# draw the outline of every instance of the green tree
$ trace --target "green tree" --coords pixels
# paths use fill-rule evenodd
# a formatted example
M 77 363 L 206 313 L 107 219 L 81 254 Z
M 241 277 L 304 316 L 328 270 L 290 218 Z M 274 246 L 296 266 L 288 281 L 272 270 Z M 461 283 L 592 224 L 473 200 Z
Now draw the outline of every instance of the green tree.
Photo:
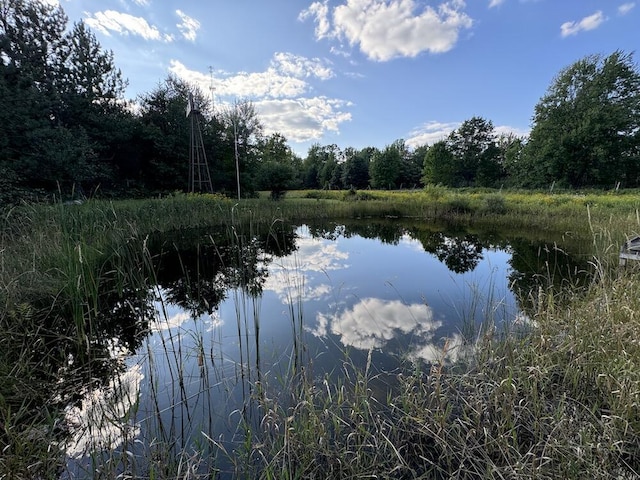
M 131 131 L 118 125 L 121 120 L 129 120 L 133 117 L 126 112 L 122 99 L 125 83 L 113 63 L 111 52 L 103 52 L 92 33 L 81 22 L 66 33 L 67 18 L 62 9 L 37 0 L 0 0 L 0 120 L 3 126 L 0 136 L 0 162 L 5 170 L 13 170 L 24 187 L 48 190 L 75 185 L 94 186 L 113 176 L 114 149 L 126 138 L 118 138 L 114 133 Z
M 608 56 L 590 55 L 561 70 L 535 108 L 532 131 L 523 155 L 523 168 L 529 174 L 521 180 L 525 186 L 542 187 L 554 182 L 576 188 L 588 186 L 612 186 L 618 181 L 628 186 L 638 186 L 640 182 L 638 165 L 640 158 L 640 75 L 631 55 L 617 51 Z
M 522 161 L 522 157 L 526 141 L 526 137 L 520 137 L 514 134 L 506 134 L 498 137 L 497 141 L 497 145 L 500 152 L 500 162 L 504 169 L 505 173 L 505 183 L 509 186 L 517 186 L 521 184 L 521 179 L 527 178 L 528 172 L 523 168 Z
M 333 144 L 324 146 L 316 143 L 309 148 L 307 156 L 303 162 L 303 186 L 306 188 L 341 188 L 341 185 L 334 183 L 339 181 L 338 174 L 333 174 L 342 156 L 342 153 L 337 145 Z
M 463 122 L 460 127 L 452 132 L 448 139 L 448 146 L 457 162 L 456 186 L 493 186 L 502 177 L 502 171 L 499 162 L 499 151 L 496 144 L 494 129 L 492 122 L 481 117 L 474 117 Z
M 350 147 L 344 151 L 345 159 L 342 171 L 342 183 L 345 188 L 352 188 L 363 189 L 369 187 L 369 167 L 370 161 L 376 151 L 374 147 L 368 147 L 358 151 Z
M 255 106 L 251 100 L 237 100 L 229 107 L 222 112 L 221 121 L 224 127 L 224 138 L 228 146 L 225 155 L 228 159 L 230 153 L 235 172 L 236 160 L 239 171 L 242 195 L 248 196 L 253 195 L 257 186 L 257 180 L 260 152 L 259 146 L 263 135 L 263 127 Z
M 403 188 L 415 188 L 422 183 L 422 173 L 424 160 L 428 147 L 426 146 L 421 146 L 412 151 L 406 150 L 402 158 L 400 174 L 398 181 Z
M 190 122 L 186 115 L 186 110 L 189 94 L 195 92 L 195 102 L 206 107 L 206 101 L 203 95 L 185 82 L 174 76 L 170 75 L 152 91 L 139 97 L 141 121 L 143 125 L 144 149 L 141 169 L 144 173 L 144 178 L 147 188 L 153 191 L 158 190 L 186 190 L 188 186 L 190 129 Z
M 406 151 L 404 140 L 397 140 L 390 145 L 386 146 L 384 150 L 373 156 L 370 165 L 370 173 L 371 187 L 379 189 L 394 189 L 398 187 L 402 164 L 402 158 Z
M 427 185 L 430 184 L 434 185 L 441 184 L 445 186 L 456 186 L 458 182 L 457 167 L 455 159 L 446 141 L 441 140 L 429 147 L 425 155 L 422 182 Z
M 270 190 L 272 199 L 278 199 L 282 197 L 287 190 L 296 186 L 297 180 L 295 168 L 299 167 L 299 160 L 293 153 L 291 149 L 288 145 L 285 137 L 279 133 L 275 133 L 259 141 L 260 159 L 258 173 L 258 188 L 261 190 Z

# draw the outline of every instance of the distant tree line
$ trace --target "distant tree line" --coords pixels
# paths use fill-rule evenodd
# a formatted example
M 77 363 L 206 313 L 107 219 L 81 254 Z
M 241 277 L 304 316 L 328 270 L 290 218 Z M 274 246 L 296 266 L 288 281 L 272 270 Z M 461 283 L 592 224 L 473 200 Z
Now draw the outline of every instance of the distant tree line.
M 287 190 L 301 188 L 344 189 L 384 189 L 417 188 L 427 185 L 530 188 L 636 187 L 640 186 L 640 74 L 631 54 L 617 51 L 608 56 L 591 55 L 560 71 L 535 108 L 531 133 L 526 137 L 498 133 L 490 120 L 477 116 L 467 120 L 445 138 L 430 145 L 410 149 L 402 138 L 383 148 L 341 149 L 336 145 L 311 145 L 304 159 L 294 154 L 281 133 L 266 135 L 253 103 L 244 99 L 212 115 L 206 94 L 172 75 L 130 103 L 123 98 L 127 82 L 115 65 L 113 53 L 102 49 L 94 35 L 82 21 L 67 29 L 68 20 L 61 7 L 34 0 L 0 0 L 0 203 L 11 203 L 27 198 L 36 198 L 57 192 L 118 197 L 132 197 L 186 190 L 188 183 L 190 124 L 185 113 L 190 92 L 203 113 L 202 130 L 214 191 L 236 195 L 236 158 L 242 194 L 247 196 L 266 189 L 277 199 Z

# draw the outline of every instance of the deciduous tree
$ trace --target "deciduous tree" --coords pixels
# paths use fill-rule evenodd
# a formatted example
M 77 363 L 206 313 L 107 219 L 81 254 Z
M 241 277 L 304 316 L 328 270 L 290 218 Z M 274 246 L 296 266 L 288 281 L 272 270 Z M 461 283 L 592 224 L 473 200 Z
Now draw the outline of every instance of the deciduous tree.
M 576 188 L 588 186 L 612 186 L 619 181 L 628 186 L 639 185 L 640 137 L 640 75 L 631 55 L 617 51 L 606 57 L 599 55 L 590 55 L 561 70 L 535 108 L 532 131 L 523 156 L 523 167 L 528 174 L 523 180 L 524 185 L 538 187 L 547 186 L 553 182 Z

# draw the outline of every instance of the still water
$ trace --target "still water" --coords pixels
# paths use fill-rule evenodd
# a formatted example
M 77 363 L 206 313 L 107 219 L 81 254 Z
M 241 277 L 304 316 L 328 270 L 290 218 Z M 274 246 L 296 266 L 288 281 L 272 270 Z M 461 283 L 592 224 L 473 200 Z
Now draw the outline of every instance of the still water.
M 157 282 L 149 291 L 146 307 L 138 310 L 143 320 L 132 341 L 117 337 L 108 340 L 110 355 L 117 360 L 120 369 L 100 387 L 88 390 L 83 400 L 68 410 L 67 418 L 72 427 L 67 449 L 68 463 L 63 479 L 126 473 L 148 477 L 147 458 L 174 460 L 195 455 L 208 459 L 199 468 L 230 470 L 230 460 L 220 452 L 231 451 L 244 436 L 239 426 L 260 420 L 251 400 L 257 385 L 266 385 L 273 391 L 285 389 L 292 373 L 304 368 L 313 378 L 336 378 L 344 361 L 363 366 L 369 357 L 373 373 L 390 376 L 404 362 L 454 362 L 468 350 L 469 341 L 484 328 L 499 328 L 505 322 L 524 321 L 517 294 L 543 282 L 585 271 L 581 254 L 570 255 L 554 241 L 546 242 L 512 234 L 512 236 L 390 224 L 370 225 L 280 226 L 277 233 L 243 235 L 205 232 L 186 238 L 182 235 L 150 241 L 156 262 Z

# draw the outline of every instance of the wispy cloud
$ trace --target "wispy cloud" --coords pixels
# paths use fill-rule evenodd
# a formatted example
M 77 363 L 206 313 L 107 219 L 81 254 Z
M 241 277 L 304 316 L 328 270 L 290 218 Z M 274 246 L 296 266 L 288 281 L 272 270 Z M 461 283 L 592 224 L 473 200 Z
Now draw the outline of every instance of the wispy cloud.
M 90 27 L 106 35 L 110 35 L 114 33 L 125 35 L 134 35 L 139 36 L 147 40 L 157 40 L 167 42 L 173 41 L 173 36 L 161 33 L 157 27 L 151 25 L 143 18 L 112 10 L 108 10 L 91 14 L 87 14 L 85 21 Z
M 314 2 L 306 9 L 300 13 L 298 19 L 302 21 L 306 20 L 307 18 L 314 17 L 316 24 L 315 35 L 318 40 L 327 37 L 330 33 L 329 8 L 327 4 L 327 0 L 323 2 Z
M 489 8 L 493 8 L 498 6 L 504 3 L 506 1 L 504 0 L 490 0 L 489 7 Z
M 465 4 L 464 0 L 451 0 L 442 2 L 435 8 L 429 5 L 419 10 L 417 2 L 413 0 L 349 0 L 330 11 L 326 0 L 323 2 L 315 2 L 307 9 L 299 14 L 300 19 L 314 18 L 316 25 L 315 35 L 318 40 L 325 38 L 344 39 L 352 46 L 356 45 L 369 59 L 377 61 L 386 61 L 399 57 L 414 57 L 423 52 L 442 53 L 451 50 L 457 42 L 461 31 L 470 28 L 474 21 L 464 12 Z
M 561 34 L 562 38 L 577 34 L 580 32 L 593 30 L 599 27 L 606 19 L 602 11 L 597 11 L 597 12 L 578 21 L 572 21 L 566 22 L 561 25 Z
M 618 13 L 621 15 L 625 15 L 631 11 L 635 6 L 635 2 L 630 2 L 622 4 L 618 8 Z
M 177 24 L 177 27 L 180 31 L 185 39 L 194 42 L 196 38 L 198 29 L 199 30 L 201 26 L 199 21 L 187 15 L 180 10 L 176 10 L 176 15 L 180 18 L 181 22 Z

